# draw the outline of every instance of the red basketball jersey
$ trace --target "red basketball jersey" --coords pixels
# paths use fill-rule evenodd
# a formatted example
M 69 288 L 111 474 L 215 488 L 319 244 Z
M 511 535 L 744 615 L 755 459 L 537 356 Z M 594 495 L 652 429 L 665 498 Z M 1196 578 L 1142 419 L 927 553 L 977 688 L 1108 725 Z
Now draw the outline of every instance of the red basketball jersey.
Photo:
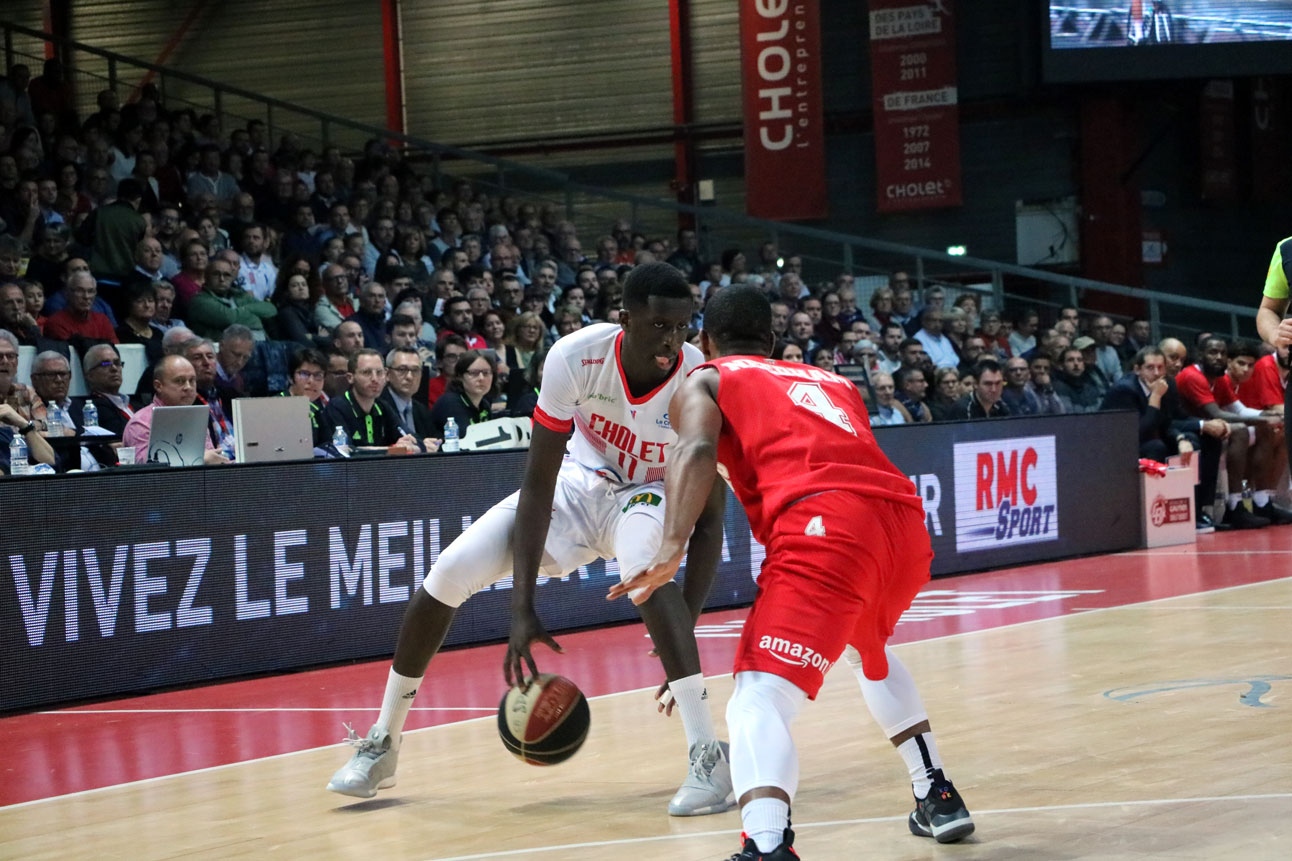
M 728 356 L 700 366 L 716 368 L 720 374 L 717 401 L 724 420 L 718 447 L 719 468 L 745 509 L 755 538 L 767 545 L 776 519 L 790 504 L 814 494 L 837 489 L 907 503 L 922 510 L 922 503 L 909 479 L 888 460 L 871 433 L 867 411 L 853 382 L 812 365 L 745 356 Z

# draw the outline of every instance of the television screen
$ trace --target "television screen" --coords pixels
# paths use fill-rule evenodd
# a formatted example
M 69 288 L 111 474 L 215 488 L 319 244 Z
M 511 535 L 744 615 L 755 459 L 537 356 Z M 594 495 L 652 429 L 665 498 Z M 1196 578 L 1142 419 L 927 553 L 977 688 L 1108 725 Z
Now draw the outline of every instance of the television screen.
M 1048 29 L 1043 64 L 1046 81 L 1064 82 L 1248 76 L 1292 73 L 1292 0 L 1049 0 Z

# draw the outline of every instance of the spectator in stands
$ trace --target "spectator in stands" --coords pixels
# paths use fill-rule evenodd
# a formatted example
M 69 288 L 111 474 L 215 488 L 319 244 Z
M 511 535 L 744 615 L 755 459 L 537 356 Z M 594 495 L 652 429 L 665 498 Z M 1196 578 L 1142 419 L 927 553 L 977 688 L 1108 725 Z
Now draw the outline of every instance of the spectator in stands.
M 124 288 L 131 284 L 140 283 L 150 284 L 165 278 L 162 268 L 164 254 L 161 243 L 153 236 L 145 236 L 136 245 L 134 251 L 134 269 L 122 280 L 120 293 L 122 297 L 121 310 L 125 310 Z
M 264 225 L 259 223 L 252 223 L 242 229 L 237 247 L 241 255 L 240 270 L 245 282 L 244 290 L 263 302 L 271 297 L 277 284 L 278 269 L 267 252 L 266 229 Z
M 877 346 L 879 351 L 878 362 L 879 367 L 883 372 L 891 375 L 895 374 L 902 364 L 901 348 L 906 339 L 904 330 L 900 324 L 895 322 L 884 323 L 881 329 L 881 337 Z
M 325 403 L 343 395 L 349 388 L 353 381 L 349 368 L 349 355 L 331 345 L 326 352 L 327 363 L 325 371 L 324 390 L 324 397 Z
M 117 343 L 117 336 L 111 321 L 107 316 L 94 310 L 94 302 L 97 296 L 97 283 L 94 277 L 87 272 L 77 272 L 69 277 L 66 289 L 69 297 L 67 306 L 49 317 L 45 329 L 45 336 L 59 340 L 85 342 L 100 342 Z
M 336 326 L 331 332 L 331 340 L 333 348 L 348 356 L 352 356 L 364 347 L 364 331 L 358 322 L 353 320 L 346 320 Z
M 84 377 L 89 394 L 88 399 L 94 403 L 98 411 L 100 427 L 118 436 L 122 434 L 128 421 L 142 404 L 142 399 L 137 395 L 128 397 L 120 392 L 123 381 L 123 364 L 116 348 L 108 344 L 99 344 L 88 348 L 83 361 Z
M 259 299 L 234 287 L 235 271 L 231 263 L 221 257 L 209 262 L 205 275 L 204 289 L 192 299 L 187 315 L 190 327 L 201 337 L 219 338 L 225 328 L 235 323 L 247 326 L 253 333 L 256 340 L 266 340 L 265 321 L 274 319 L 277 309 L 270 303 Z
M 926 306 L 920 315 L 921 325 L 913 337 L 923 345 L 930 361 L 935 367 L 946 368 L 956 368 L 961 360 L 953 344 L 943 333 L 943 312 L 940 304 Z
M 144 463 L 148 455 L 152 413 L 157 406 L 192 406 L 197 399 L 197 388 L 196 375 L 192 363 L 180 356 L 166 356 L 154 367 L 154 397 L 151 403 L 135 412 L 128 422 L 123 434 L 123 444 L 134 448 L 136 462 Z M 228 463 L 228 459 L 217 449 L 211 432 L 204 436 L 205 449 L 203 461 L 207 466 Z
M 195 200 L 204 195 L 210 195 L 221 213 L 232 213 L 235 198 L 240 192 L 236 179 L 231 175 L 221 170 L 221 152 L 217 143 L 207 143 L 199 147 L 199 168 L 187 178 L 186 193 L 190 200 Z
M 21 285 L 27 314 L 35 319 L 38 327 L 42 330 L 46 319 L 43 312 L 45 301 L 45 289 L 40 282 L 28 279 L 23 281 Z
M 1054 360 L 1047 356 L 1037 356 L 1027 363 L 1027 370 L 1031 377 L 1031 381 L 1027 384 L 1040 406 L 1040 415 L 1063 415 L 1063 402 L 1054 391 L 1053 374 Z
M 1133 357 L 1143 347 L 1153 345 L 1149 320 L 1142 318 L 1134 318 L 1128 325 L 1125 346 Z
M 491 309 L 482 316 L 481 333 L 485 341 L 487 349 L 492 350 L 501 355 L 505 345 L 506 327 L 503 316 L 499 311 Z
M 314 320 L 319 327 L 331 331 L 345 319 L 353 315 L 355 311 L 352 296 L 350 278 L 344 266 L 335 262 L 324 267 L 321 279 L 323 294 L 317 301 L 314 307 Z
M 177 302 L 181 313 L 186 314 L 190 301 L 203 289 L 209 258 L 206 245 L 200 240 L 194 239 L 185 244 L 181 257 L 181 271 L 170 281 L 175 285 Z
M 125 289 L 125 308 L 121 324 L 116 329 L 117 343 L 126 344 L 139 344 L 144 346 L 148 367 L 155 365 L 163 356 L 162 336 L 164 331 L 152 323 L 156 308 L 156 291 L 151 283 L 143 282 L 132 282 Z
M 38 432 L 36 424 L 8 403 L 0 402 L 0 472 L 6 475 L 10 474 L 9 450 L 14 435 L 21 435 L 28 445 L 28 464 L 40 463 L 53 467 L 57 462 L 54 452 L 46 439 Z M 5 349 L 0 344 L 0 350 Z
M 1284 445 L 1283 416 L 1246 406 L 1235 395 L 1225 375 L 1228 367 L 1228 343 L 1224 338 L 1213 336 L 1203 340 L 1200 362 L 1182 369 L 1176 377 L 1181 402 L 1188 413 L 1201 420 L 1222 419 L 1230 425 L 1229 443 L 1225 452 L 1229 482 L 1226 512 L 1221 521 L 1235 529 L 1252 528 L 1270 523 L 1283 524 L 1292 523 L 1292 512 L 1275 504 L 1273 498 L 1287 481 L 1287 463 Z M 1252 500 L 1254 506 L 1250 514 L 1243 504 L 1243 490 L 1250 484 L 1254 489 Z M 1250 442 L 1246 427 L 1255 428 L 1255 436 Z
M 445 301 L 444 305 L 443 324 L 438 337 L 442 339 L 450 334 L 455 334 L 464 339 L 468 349 L 476 350 L 485 348 L 485 343 L 483 338 L 471 329 L 473 318 L 470 302 L 465 296 L 456 296 Z
M 679 269 L 690 280 L 696 279 L 702 266 L 702 259 L 699 252 L 698 236 L 695 230 L 687 228 L 677 230 L 677 248 L 665 261 Z
M 895 398 L 895 386 L 892 376 L 886 373 L 880 372 L 873 376 L 871 382 L 874 393 L 874 408 L 870 415 L 871 426 L 889 426 L 906 424 L 910 422 L 910 418 L 905 409 Z
M 500 353 L 503 364 L 509 369 L 506 393 L 510 403 L 523 393 L 526 374 L 536 359 L 545 352 L 544 326 L 540 316 L 530 311 L 513 317 L 507 324 L 503 347 Z
M 416 437 L 425 451 L 437 451 L 440 441 L 435 437 L 430 407 L 417 397 L 424 373 L 421 358 L 415 350 L 396 346 L 386 355 L 387 385 L 380 397 L 380 402 L 396 416 L 400 430 Z
M 0 402 L 13 407 L 22 415 L 29 419 L 34 394 L 28 386 L 16 381 L 19 344 L 17 338 L 7 330 L 0 328 Z
M 803 352 L 805 356 L 821 345 L 814 339 L 815 329 L 810 315 L 803 311 L 798 311 L 791 314 L 789 321 L 789 330 L 786 340 L 797 345 Z
M 37 183 L 32 179 L 19 178 L 14 194 L 0 196 L 0 230 L 4 230 L 26 244 L 31 244 L 38 240 L 43 224 L 39 202 Z M 13 163 L 11 157 L 8 163 Z
M 1004 368 L 1004 385 L 1000 397 L 1001 402 L 1011 415 L 1022 416 L 1040 415 L 1042 411 L 1041 402 L 1031 385 L 1031 375 L 1028 361 L 1018 355 L 1006 360 Z
M 255 340 L 249 327 L 239 324 L 232 324 L 221 333 L 216 354 L 216 374 L 214 384 L 218 399 L 225 415 L 232 416 L 232 401 L 237 398 L 249 396 L 251 392 L 243 372 L 255 353 Z
M 802 349 L 794 342 L 782 340 L 778 340 L 773 348 L 772 358 L 789 362 L 805 362 L 805 356 Z
M 197 397 L 195 402 L 206 405 L 211 413 L 210 431 L 213 442 L 219 443 L 232 436 L 232 424 L 221 398 L 217 384 L 218 372 L 218 361 L 214 343 L 208 339 L 196 337 L 179 343 L 177 355 L 181 355 L 189 361 L 194 370 Z
M 1168 376 L 1175 378 L 1187 363 L 1188 351 L 1183 342 L 1174 338 L 1164 338 L 1158 345 L 1164 357 Z
M 311 267 L 307 275 L 285 267 L 278 272 L 276 287 L 270 302 L 276 307 L 277 335 L 279 339 L 292 341 L 303 346 L 319 346 L 326 338 L 328 333 L 315 322 L 315 308 L 322 297 L 322 288 Z
M 925 402 L 928 390 L 928 379 L 923 368 L 915 365 L 904 365 L 897 373 L 897 400 L 903 406 L 913 422 L 932 422 L 931 412 Z
M 380 351 L 385 348 L 387 339 L 386 320 L 387 293 L 385 288 L 380 282 L 370 281 L 364 287 L 360 295 L 359 308 L 350 317 L 346 318 L 346 323 L 354 323 L 360 327 L 364 346 Z
M 14 334 L 21 345 L 36 346 L 42 335 L 41 330 L 36 318 L 28 312 L 26 298 L 21 286 L 15 282 L 4 283 L 0 279 L 0 329 L 4 329 Z
M 1135 351 L 1127 346 L 1127 326 L 1120 322 L 1114 322 L 1109 335 L 1109 344 L 1116 352 L 1120 365 L 1124 368 L 1134 355 Z
M 937 368 L 933 373 L 934 383 L 927 404 L 933 421 L 950 421 L 963 418 L 963 413 L 957 409 L 961 396 L 960 387 L 960 375 L 957 368 Z
M 890 315 L 890 320 L 901 324 L 908 337 L 912 335 L 920 326 L 919 319 L 914 308 L 914 294 L 907 279 L 900 281 L 889 281 L 893 289 L 892 302 L 892 311 Z M 897 273 L 903 275 L 906 273 Z
M 158 281 L 152 285 L 156 297 L 154 315 L 151 322 L 164 333 L 176 327 L 186 327 L 184 321 L 174 316 L 173 312 L 176 295 L 175 287 L 169 281 Z
M 391 447 L 410 452 L 419 450 L 417 439 L 409 433 L 401 433 L 395 412 L 379 403 L 378 399 L 386 385 L 387 375 L 385 364 L 380 353 L 375 350 L 363 348 L 349 358 L 349 370 L 353 381 L 349 389 L 340 396 L 330 400 L 322 415 L 320 423 L 325 428 L 342 427 L 352 447 Z
M 1088 413 L 1097 411 L 1103 399 L 1104 389 L 1095 375 L 1094 369 L 1087 366 L 1082 349 L 1075 345 L 1062 353 L 1062 369 L 1054 373 L 1053 386 L 1064 408 L 1064 413 Z M 1088 337 L 1078 338 L 1079 343 L 1086 341 L 1093 343 Z
M 908 337 L 902 341 L 898 351 L 902 367 L 915 367 L 924 372 L 932 370 L 933 366 L 922 343 L 916 339 Z M 899 397 L 902 390 L 902 381 L 900 376 L 896 378 L 898 385 Z
M 77 238 L 80 243 L 92 249 L 89 264 L 98 279 L 112 286 L 120 285 L 134 270 L 134 250 L 146 233 L 147 227 L 145 220 L 138 210 L 142 199 L 142 189 L 137 180 L 128 177 L 119 183 L 115 202 L 98 207 L 90 214 L 77 232 Z
M 1091 336 L 1079 336 L 1072 345 L 1082 351 L 1087 373 L 1093 378 L 1099 390 L 1100 401 L 1118 377 L 1109 379 L 1097 365 L 1097 343 Z
M 452 377 L 445 392 L 435 403 L 431 411 L 433 437 L 442 438 L 444 425 L 449 417 L 455 418 L 460 433 L 465 434 L 467 426 L 490 420 L 494 416 L 493 403 L 497 390 L 493 363 L 479 350 L 467 350 L 456 360 Z
M 451 333 L 437 342 L 435 349 L 437 376 L 429 381 L 427 388 L 427 404 L 432 407 L 440 397 L 445 393 L 452 378 L 457 359 L 468 350 L 465 340 L 455 334 Z
M 1034 308 L 1025 308 L 1015 316 L 1013 330 L 1008 337 L 1009 355 L 1014 356 L 1022 355 L 1036 346 L 1036 334 L 1039 324 L 1039 314 Z
M 978 334 L 982 337 L 989 353 L 1002 360 L 1010 356 L 1008 334 L 1003 331 L 1002 315 L 998 311 L 988 310 L 981 314 L 981 329 Z
M 61 269 L 69 257 L 68 247 L 70 236 L 70 231 L 67 224 L 48 227 L 44 232 L 42 241 L 36 245 L 37 251 L 29 260 L 25 278 L 39 282 L 43 286 L 46 293 L 51 295 L 61 289 Z M 5 256 L 4 242 L 11 237 L 0 237 L 0 257 Z
M 1090 337 L 1093 343 L 1095 366 L 1110 385 L 1122 376 L 1121 360 L 1116 349 L 1110 342 L 1114 323 L 1111 318 L 1105 315 L 1098 315 L 1092 319 L 1090 329 Z
M 1000 364 L 992 359 L 985 359 L 979 362 L 975 391 L 970 395 L 966 395 L 959 404 L 961 418 L 971 420 L 990 419 L 1010 416 L 1009 408 L 1001 402 L 1004 380 Z
M 74 423 L 73 427 L 63 429 L 62 436 L 75 435 L 81 422 L 80 404 L 74 404 L 68 395 L 71 379 L 70 363 L 65 355 L 54 351 L 44 351 L 34 357 L 30 376 L 34 395 L 30 417 L 40 426 L 42 433 L 49 437 L 49 425 L 48 404 L 52 403 L 66 411 Z
M 966 337 L 961 353 L 961 359 L 958 369 L 962 371 L 971 371 L 975 369 L 979 360 L 984 357 L 994 357 L 994 353 L 988 353 L 985 339 L 977 333 Z
M 74 94 L 65 74 L 63 63 L 57 57 L 44 60 L 43 73 L 30 81 L 27 90 L 32 112 L 37 118 L 46 113 L 52 115 L 60 127 L 69 127 L 76 123 Z

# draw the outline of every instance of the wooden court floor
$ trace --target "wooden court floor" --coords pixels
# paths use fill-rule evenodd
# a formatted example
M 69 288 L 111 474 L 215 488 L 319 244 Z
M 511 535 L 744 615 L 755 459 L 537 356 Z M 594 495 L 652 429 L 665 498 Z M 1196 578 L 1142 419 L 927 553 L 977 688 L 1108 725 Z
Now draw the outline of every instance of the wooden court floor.
M 977 628 L 956 617 L 935 636 L 913 637 L 895 647 L 921 686 L 947 767 L 974 813 L 978 832 L 966 843 L 944 847 L 909 835 L 904 821 L 911 802 L 903 766 L 874 724 L 846 667 L 832 671 L 817 702 L 807 705 L 796 726 L 803 777 L 794 812 L 799 854 L 814 861 L 863 859 L 1284 859 L 1292 855 L 1292 575 L 1292 527 L 1256 539 L 1221 536 L 1188 548 L 1134 553 L 937 582 L 929 589 L 953 594 L 993 585 L 996 596 L 1067 588 L 1062 612 L 1016 615 L 1001 611 Z M 497 741 L 491 715 L 411 731 L 405 738 L 398 786 L 365 803 L 330 794 L 321 787 L 347 754 L 336 744 L 0 807 L 0 859 L 58 859 L 84 856 L 135 861 L 175 858 L 446 859 L 724 859 L 737 848 L 739 814 L 671 820 L 664 809 L 685 768 L 679 724 L 653 714 L 648 691 L 638 688 L 593 699 L 593 732 L 579 756 L 556 768 L 529 768 L 510 758 Z M 715 675 L 708 688 L 719 720 L 732 685 L 729 675 Z M 36 740 L 24 717 L 0 719 L 0 738 L 22 745 L 5 724 Z M 372 664 L 362 701 L 378 699 L 385 664 Z M 500 647 L 484 649 L 480 672 L 496 674 Z M 1216 581 L 1204 573 L 1222 566 L 1231 573 Z M 1152 589 L 1184 579 L 1186 589 Z M 23 780 L 10 766 L 2 779 Z M 1065 580 L 1066 565 L 1084 574 Z

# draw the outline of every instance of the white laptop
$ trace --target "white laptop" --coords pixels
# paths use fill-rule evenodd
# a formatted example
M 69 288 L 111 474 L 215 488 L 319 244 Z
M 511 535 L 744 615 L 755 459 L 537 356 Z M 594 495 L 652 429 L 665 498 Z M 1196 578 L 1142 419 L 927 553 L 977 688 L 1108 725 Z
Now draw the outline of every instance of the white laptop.
M 152 412 L 147 462 L 175 466 L 199 466 L 203 464 L 210 412 L 206 405 L 187 406 L 156 406 Z
M 313 457 L 313 437 L 309 399 L 302 397 L 237 398 L 232 402 L 234 435 L 236 447 L 235 455 L 237 463 L 250 463 L 309 459 Z

